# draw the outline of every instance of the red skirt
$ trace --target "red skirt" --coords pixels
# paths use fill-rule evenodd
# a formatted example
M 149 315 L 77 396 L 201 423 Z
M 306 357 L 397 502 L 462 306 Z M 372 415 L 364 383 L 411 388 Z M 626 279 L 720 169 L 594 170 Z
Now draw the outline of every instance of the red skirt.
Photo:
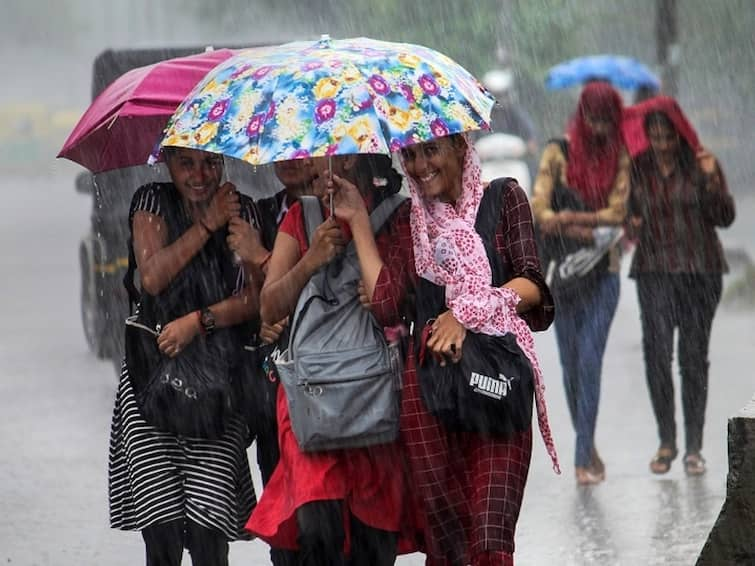
M 347 510 L 365 524 L 381 530 L 406 533 L 399 538 L 399 553 L 415 552 L 407 518 L 411 511 L 406 505 L 406 459 L 399 443 L 379 445 L 366 448 L 348 449 L 316 453 L 302 452 L 293 433 L 284 388 L 279 386 L 277 401 L 277 415 L 279 430 L 280 460 L 245 528 L 275 548 L 297 550 L 298 527 L 296 521 L 296 510 L 304 504 L 320 500 L 342 500 Z M 348 545 L 349 522 L 345 518 L 344 525 Z

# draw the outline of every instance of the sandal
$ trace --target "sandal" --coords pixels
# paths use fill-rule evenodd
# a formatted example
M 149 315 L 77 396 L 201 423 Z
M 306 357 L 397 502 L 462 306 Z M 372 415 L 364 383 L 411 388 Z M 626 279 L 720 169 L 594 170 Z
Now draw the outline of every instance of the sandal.
M 661 447 L 657 451 L 650 463 L 650 470 L 655 474 L 665 474 L 670 470 L 671 464 L 677 455 L 677 451 L 671 448 Z
M 702 476 L 706 471 L 705 459 L 698 453 L 693 453 L 685 456 L 684 461 L 685 472 L 689 476 Z

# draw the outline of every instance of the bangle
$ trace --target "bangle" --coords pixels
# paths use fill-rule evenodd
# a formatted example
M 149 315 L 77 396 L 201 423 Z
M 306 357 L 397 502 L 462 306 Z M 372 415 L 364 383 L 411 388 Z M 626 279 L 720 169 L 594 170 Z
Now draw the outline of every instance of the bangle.
M 213 231 L 205 224 L 201 218 L 199 219 L 198 220 L 198 224 L 207 232 L 208 236 L 211 235 L 212 235 Z

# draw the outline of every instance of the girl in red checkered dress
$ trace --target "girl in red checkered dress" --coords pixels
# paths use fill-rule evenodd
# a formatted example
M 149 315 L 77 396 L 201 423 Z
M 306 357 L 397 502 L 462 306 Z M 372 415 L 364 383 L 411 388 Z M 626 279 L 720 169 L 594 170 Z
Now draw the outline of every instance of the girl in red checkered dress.
M 388 251 L 379 256 L 365 230 L 362 248 L 373 248 L 376 254 L 361 253 L 363 279 L 363 302 L 370 305 L 382 325 L 392 326 L 412 316 L 412 296 L 417 293 L 419 276 L 446 287 L 446 301 L 449 309 L 438 315 L 426 348 L 454 364 L 461 359 L 466 329 L 491 333 L 505 323 L 516 328 L 517 341 L 533 363 L 536 383 L 536 404 L 539 424 L 547 449 L 558 472 L 557 459 L 547 422 L 542 381 L 529 330 L 545 330 L 553 320 L 553 302 L 542 275 L 532 230 L 531 212 L 525 194 L 515 181 L 509 181 L 496 231 L 496 248 L 512 278 L 501 288 L 494 287 L 479 276 L 491 270 L 474 223 L 485 186 L 481 181 L 479 161 L 473 148 L 463 136 L 451 136 L 403 149 L 402 160 L 412 195 L 412 208 L 395 215 L 391 228 L 394 237 Z M 408 454 L 417 512 L 428 566 L 513 565 L 514 534 L 528 471 L 532 446 L 531 429 L 505 439 L 448 431 L 425 409 L 417 379 L 414 346 L 409 345 L 402 392 L 402 439 Z M 466 270 L 469 279 L 454 280 L 450 273 L 456 273 Z M 437 262 L 442 255 L 444 265 L 451 256 L 451 270 Z

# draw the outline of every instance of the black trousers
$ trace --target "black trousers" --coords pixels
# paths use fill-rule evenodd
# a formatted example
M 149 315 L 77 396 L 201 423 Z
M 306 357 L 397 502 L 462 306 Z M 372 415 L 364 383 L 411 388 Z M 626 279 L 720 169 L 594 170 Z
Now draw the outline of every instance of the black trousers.
M 142 530 L 142 534 L 146 549 L 146 566 L 180 566 L 184 545 L 189 550 L 193 566 L 228 566 L 228 543 L 224 535 L 217 530 L 205 528 L 190 521 L 177 520 L 166 523 L 154 525 Z
M 304 505 L 297 510 L 297 521 L 299 529 L 299 566 L 392 566 L 396 560 L 398 539 L 397 533 L 376 529 L 368 526 L 352 516 L 350 520 L 351 541 L 349 557 L 344 556 L 342 551 L 345 538 L 343 526 L 343 506 L 341 501 L 330 500 L 314 502 Z
M 646 379 L 655 416 L 661 445 L 676 449 L 675 401 L 672 370 L 674 330 L 678 330 L 678 362 L 680 374 L 682 407 L 684 414 L 686 453 L 698 453 L 702 447 L 704 419 L 707 401 L 710 335 L 715 312 L 722 293 L 722 274 L 639 274 L 636 279 L 642 326 Z

